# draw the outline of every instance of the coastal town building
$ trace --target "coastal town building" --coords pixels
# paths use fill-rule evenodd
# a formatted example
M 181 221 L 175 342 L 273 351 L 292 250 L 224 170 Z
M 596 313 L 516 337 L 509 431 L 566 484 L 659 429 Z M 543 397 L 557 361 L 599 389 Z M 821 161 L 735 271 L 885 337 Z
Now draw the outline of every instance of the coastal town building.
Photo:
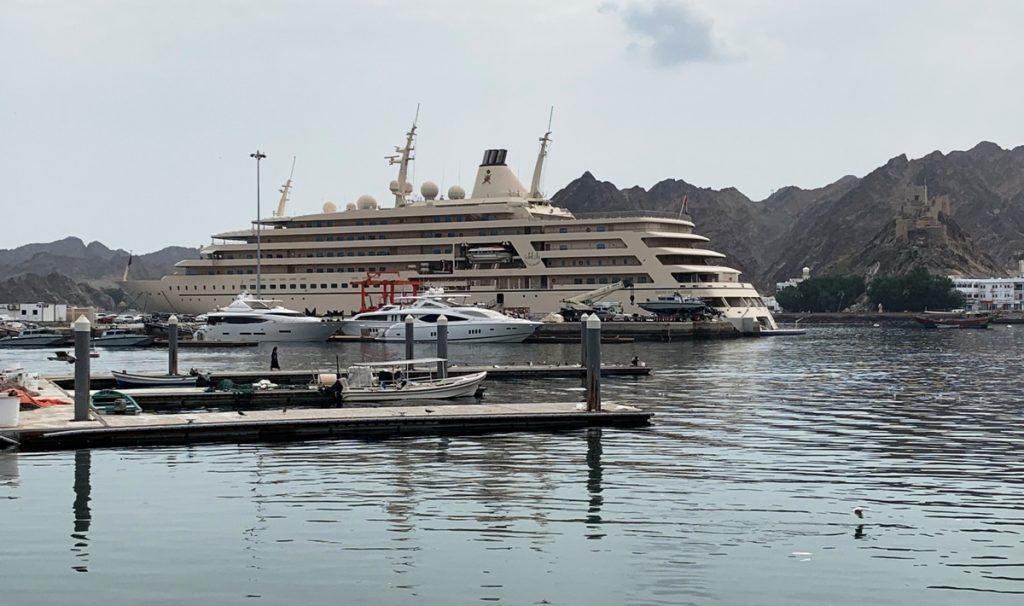
M 955 288 L 965 296 L 965 308 L 974 311 L 998 310 L 1013 311 L 1024 310 L 1024 261 L 1022 261 L 1018 277 L 1008 278 L 975 278 L 955 276 L 949 276 Z
M 66 304 L 37 303 L 14 303 L 0 304 L 0 311 L 12 321 L 27 322 L 66 322 L 68 317 Z

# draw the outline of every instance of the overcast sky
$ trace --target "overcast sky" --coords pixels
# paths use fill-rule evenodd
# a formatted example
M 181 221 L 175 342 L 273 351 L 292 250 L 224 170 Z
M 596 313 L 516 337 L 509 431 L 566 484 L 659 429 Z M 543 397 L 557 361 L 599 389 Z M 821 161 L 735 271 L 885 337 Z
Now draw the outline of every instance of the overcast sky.
M 340 1 L 314 0 L 0 0 L 0 177 L 4 248 L 74 235 L 143 254 L 170 244 L 199 246 L 213 233 L 242 228 L 256 215 L 254 150 L 262 149 L 262 211 L 269 214 L 297 156 L 290 215 L 318 211 L 326 200 L 343 206 L 365 192 L 390 205 L 387 186 L 397 173 L 383 158 L 401 143 L 420 103 L 415 186 L 426 180 L 469 187 L 484 148 L 507 147 L 510 165 L 527 184 L 551 105 L 555 135 L 543 188 L 550 195 L 586 170 L 623 188 L 678 177 L 701 187 L 736 187 L 756 200 L 785 185 L 818 187 L 847 174 L 863 175 L 895 155 L 966 149 L 985 139 L 1009 148 L 1024 143 L 1024 2 L 913 0 L 691 0 Z

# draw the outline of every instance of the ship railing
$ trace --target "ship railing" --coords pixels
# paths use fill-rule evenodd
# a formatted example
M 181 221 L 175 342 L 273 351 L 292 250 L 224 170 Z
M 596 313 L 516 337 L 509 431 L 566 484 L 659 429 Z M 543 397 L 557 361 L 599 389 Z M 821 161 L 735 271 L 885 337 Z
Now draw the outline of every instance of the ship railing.
M 635 210 L 633 211 L 586 212 L 576 212 L 572 215 L 578 219 L 594 219 L 617 218 L 654 218 L 665 219 L 690 220 L 690 216 L 686 214 L 681 215 L 675 212 L 648 210 Z

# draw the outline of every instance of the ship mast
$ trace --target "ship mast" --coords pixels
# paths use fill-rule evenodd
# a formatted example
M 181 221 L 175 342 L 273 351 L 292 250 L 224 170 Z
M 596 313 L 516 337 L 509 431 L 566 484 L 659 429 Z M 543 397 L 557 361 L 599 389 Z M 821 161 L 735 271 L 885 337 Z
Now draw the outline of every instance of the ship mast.
M 544 162 L 548 152 L 548 146 L 551 141 L 550 136 L 552 131 L 553 107 L 552 105 L 549 115 L 549 122 L 547 131 L 542 138 L 540 138 L 541 145 L 536 162 L 530 190 L 530 198 L 543 198 L 540 189 L 540 184 Z
M 296 157 L 293 155 L 293 162 L 288 180 L 286 182 L 279 190 L 281 195 L 276 211 L 274 214 L 275 217 L 280 217 L 284 216 L 286 205 L 289 200 L 289 195 L 292 184 L 292 180 L 294 172 Z
M 407 203 L 407 179 L 409 162 L 415 158 L 411 155 L 415 148 L 413 144 L 416 132 L 420 106 L 418 104 L 413 124 L 410 130 L 407 134 L 407 139 L 404 147 L 395 147 L 396 155 L 386 157 L 389 161 L 389 165 L 400 164 L 399 175 L 397 181 L 397 187 L 393 188 L 392 192 L 395 196 L 395 207 L 404 207 Z

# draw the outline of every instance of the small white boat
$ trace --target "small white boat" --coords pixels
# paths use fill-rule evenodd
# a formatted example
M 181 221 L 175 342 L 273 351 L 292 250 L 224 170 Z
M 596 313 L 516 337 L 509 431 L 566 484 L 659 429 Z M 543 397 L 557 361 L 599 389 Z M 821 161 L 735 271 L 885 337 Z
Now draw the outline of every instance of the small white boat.
M 474 396 L 478 392 L 481 383 L 486 377 L 486 371 L 443 378 L 435 376 L 437 363 L 445 361 L 439 357 L 418 359 L 355 364 L 347 369 L 347 377 L 338 379 L 335 375 L 320 375 L 320 386 L 324 389 L 339 391 L 342 402 L 367 402 L 420 400 L 432 400 Z
M 135 333 L 128 330 L 120 329 L 111 329 L 105 331 L 98 337 L 92 340 L 92 344 L 97 347 L 141 347 L 150 345 L 154 342 L 153 338 L 147 335 Z
M 124 371 L 110 371 L 120 389 L 133 388 L 166 387 L 195 387 L 197 382 L 198 377 L 191 375 L 154 375 L 131 373 Z

